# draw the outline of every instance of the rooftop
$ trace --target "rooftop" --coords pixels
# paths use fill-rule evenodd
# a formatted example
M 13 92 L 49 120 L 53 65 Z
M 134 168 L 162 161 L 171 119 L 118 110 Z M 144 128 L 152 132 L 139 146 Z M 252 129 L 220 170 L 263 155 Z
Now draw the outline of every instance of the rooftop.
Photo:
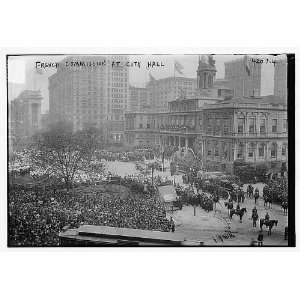
M 277 96 L 271 95 L 267 95 L 269 96 L 253 97 L 245 97 L 233 98 L 228 100 L 224 100 L 219 103 L 222 104 L 240 104 L 238 103 L 247 104 L 245 103 L 254 104 L 264 104 L 283 105 L 287 105 L 287 102 L 281 98 Z

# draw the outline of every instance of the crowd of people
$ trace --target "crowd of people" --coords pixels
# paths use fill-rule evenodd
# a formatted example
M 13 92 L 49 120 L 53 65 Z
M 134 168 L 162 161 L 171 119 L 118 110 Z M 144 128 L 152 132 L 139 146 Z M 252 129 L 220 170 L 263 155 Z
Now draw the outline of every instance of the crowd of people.
M 281 204 L 284 203 L 288 203 L 288 182 L 287 178 L 279 178 L 281 179 L 270 180 L 264 188 L 263 193 L 264 200 L 267 202 L 272 202 Z
M 77 188 L 75 192 L 57 191 L 54 195 L 52 191 L 43 191 L 41 192 L 20 188 L 9 191 L 9 231 L 8 233 L 10 246 L 59 246 L 59 238 L 58 234 L 66 225 L 75 228 L 83 224 L 111 226 L 150 230 L 171 231 L 171 222 L 167 219 L 163 206 L 159 200 L 148 193 L 134 192 L 128 189 L 128 196 L 124 200 L 124 193 L 114 193 L 103 190 L 95 190 L 86 194 L 84 191 Z
M 154 159 L 155 155 L 154 151 L 153 151 L 149 149 L 135 149 L 131 151 L 126 151 L 114 152 L 106 150 L 98 151 L 97 154 L 97 158 L 106 160 L 107 161 L 121 161 L 125 162 L 132 161 L 142 161 L 145 159 Z

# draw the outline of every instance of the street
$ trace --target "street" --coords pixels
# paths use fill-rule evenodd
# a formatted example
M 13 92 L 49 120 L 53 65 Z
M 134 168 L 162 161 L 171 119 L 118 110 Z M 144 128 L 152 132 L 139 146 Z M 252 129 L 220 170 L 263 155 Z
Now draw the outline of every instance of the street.
M 245 207 L 248 211 L 243 217 L 242 223 L 240 223 L 239 217 L 234 215 L 231 221 L 229 218 L 228 212 L 223 199 L 216 205 L 216 211 L 206 212 L 201 207 L 196 207 L 196 216 L 194 216 L 194 207 L 190 206 L 184 206 L 182 210 L 175 211 L 173 214 L 168 214 L 168 217 L 172 216 L 175 222 L 177 233 L 181 233 L 186 239 L 203 241 L 205 245 L 221 246 L 232 245 L 238 245 L 249 246 L 252 239 L 256 241 L 259 231 L 259 219 L 264 217 L 267 211 L 272 219 L 278 220 L 278 225 L 273 227 L 271 236 L 267 236 L 267 228 L 263 225 L 264 245 L 270 245 L 287 246 L 288 241 L 284 239 L 284 229 L 288 223 L 288 216 L 284 216 L 282 208 L 274 203 L 272 209 L 265 208 L 262 196 L 264 184 L 258 183 L 253 185 L 254 189 L 257 187 L 260 193 L 260 197 L 256 206 L 259 217 L 256 228 L 252 228 L 252 223 L 251 216 L 254 205 L 254 198 L 250 199 L 246 195 L 245 202 L 240 204 L 241 208 Z M 117 173 L 121 176 L 140 173 L 135 168 L 135 164 L 131 162 L 106 162 L 106 166 L 107 170 L 113 173 Z M 182 186 L 182 175 L 176 175 L 171 177 L 169 169 L 169 162 L 165 163 L 167 169 L 165 172 L 155 171 L 153 175 L 174 180 Z M 221 237 L 229 226 L 235 237 L 226 239 Z M 245 184 L 242 189 L 246 192 L 248 186 Z

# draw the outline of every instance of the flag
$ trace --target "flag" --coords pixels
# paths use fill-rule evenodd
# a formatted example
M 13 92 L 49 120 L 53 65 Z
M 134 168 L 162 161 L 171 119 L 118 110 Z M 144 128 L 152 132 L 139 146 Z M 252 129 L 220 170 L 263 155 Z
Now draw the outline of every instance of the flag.
M 176 70 L 179 74 L 183 74 L 182 70 L 185 68 L 177 61 L 174 62 L 174 66 L 175 72 Z
M 149 75 L 150 81 L 152 81 L 156 80 L 151 74 L 150 72 Z

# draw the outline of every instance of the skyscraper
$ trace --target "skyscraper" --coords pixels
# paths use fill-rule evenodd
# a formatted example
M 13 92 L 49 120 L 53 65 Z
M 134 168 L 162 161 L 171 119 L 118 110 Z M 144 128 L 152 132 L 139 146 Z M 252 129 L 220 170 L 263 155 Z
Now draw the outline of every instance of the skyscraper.
M 287 62 L 286 58 L 281 58 L 283 59 L 279 60 L 275 63 L 274 76 L 274 95 L 279 97 L 285 100 L 287 100 Z
M 247 96 L 245 97 L 254 96 L 261 96 L 261 64 L 253 62 L 250 56 L 244 56 L 243 58 L 237 59 L 229 62 L 225 62 L 225 80 L 227 81 L 228 87 L 232 88 L 234 93 L 234 97 L 240 97 Z
M 167 77 L 169 78 L 157 79 L 159 80 L 152 79 L 147 83 L 146 87 L 148 91 L 149 95 L 149 104 L 152 110 L 157 112 L 168 111 L 168 102 L 172 101 L 180 97 L 183 98 L 190 98 L 194 96 L 197 85 L 197 79 L 192 78 L 180 77 Z
M 78 56 L 74 57 L 68 57 L 61 61 L 58 69 L 56 73 L 49 77 L 49 107 L 50 119 L 52 123 L 62 120 L 69 122 L 75 131 L 91 126 L 104 129 L 107 134 L 108 139 L 114 142 L 119 142 L 123 139 L 124 121 L 124 113 L 127 108 L 128 88 L 128 68 L 124 66 L 124 62 L 128 59 L 126 56 Z
M 148 103 L 148 90 L 145 88 L 130 86 L 129 89 L 129 102 L 127 111 L 135 112 L 140 111 L 144 111 L 148 109 L 149 108 Z

